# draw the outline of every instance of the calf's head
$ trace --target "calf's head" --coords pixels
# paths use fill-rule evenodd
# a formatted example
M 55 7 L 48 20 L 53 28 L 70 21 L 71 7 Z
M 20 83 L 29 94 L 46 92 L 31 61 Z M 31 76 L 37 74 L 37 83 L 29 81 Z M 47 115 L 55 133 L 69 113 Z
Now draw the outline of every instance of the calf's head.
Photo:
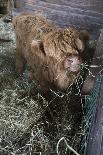
M 76 30 L 72 28 L 69 28 L 69 29 L 53 31 L 54 32 L 49 32 L 47 35 L 43 36 L 42 40 L 36 41 L 38 40 L 33 40 L 31 44 L 31 51 L 35 53 L 34 55 L 38 55 L 36 56 L 39 57 L 41 65 L 42 66 L 43 63 L 48 65 L 49 66 L 47 70 L 48 74 L 45 75 L 45 72 L 42 71 L 42 67 L 41 67 L 41 71 L 43 74 L 44 79 L 47 81 L 51 81 L 54 85 L 55 87 L 60 89 L 63 90 L 67 89 L 69 85 L 71 85 L 74 81 L 74 80 L 80 71 L 81 69 L 81 65 L 83 62 L 84 52 L 86 44 L 89 38 L 89 36 L 87 32 L 83 31 L 79 32 Z M 40 83 L 42 82 L 40 79 Z M 45 82 L 44 80 L 43 83 Z
M 71 72 L 75 72 L 75 73 L 80 71 L 80 67 L 83 62 L 83 58 L 82 58 L 85 48 L 87 42 L 89 38 L 89 36 L 88 32 L 84 31 L 79 32 L 76 30 L 72 28 L 67 28 L 69 29 L 60 30 L 62 29 L 53 32 L 49 32 L 48 34 L 44 36 L 42 40 L 37 41 L 33 41 L 32 44 L 32 48 L 35 48 L 35 50 L 39 51 L 40 56 L 43 57 L 51 57 L 57 60 L 58 64 L 60 64 L 62 68 L 63 69 Z

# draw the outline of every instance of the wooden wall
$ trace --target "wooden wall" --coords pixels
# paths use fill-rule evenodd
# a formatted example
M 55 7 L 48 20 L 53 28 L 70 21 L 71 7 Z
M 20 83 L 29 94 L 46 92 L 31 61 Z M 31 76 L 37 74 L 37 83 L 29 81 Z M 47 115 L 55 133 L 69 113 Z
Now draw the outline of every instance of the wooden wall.
M 73 26 L 79 29 L 86 29 L 92 34 L 94 38 L 98 37 L 100 32 L 99 30 L 103 27 L 103 1 L 101 0 L 14 0 L 15 2 L 15 6 L 16 8 L 13 14 L 15 15 L 25 11 L 32 12 L 36 12 L 41 13 L 49 19 L 55 22 L 56 24 L 61 26 L 62 27 L 66 27 Z

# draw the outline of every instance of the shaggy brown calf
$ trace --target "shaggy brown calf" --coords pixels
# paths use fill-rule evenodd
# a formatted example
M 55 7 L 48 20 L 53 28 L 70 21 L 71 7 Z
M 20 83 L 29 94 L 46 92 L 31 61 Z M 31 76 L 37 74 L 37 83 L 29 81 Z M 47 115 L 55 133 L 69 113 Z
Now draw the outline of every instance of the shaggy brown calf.
M 13 24 L 15 29 L 16 37 L 16 66 L 18 73 L 22 74 L 26 61 L 30 68 L 30 73 L 32 78 L 39 84 L 41 89 L 46 91 L 50 88 L 61 89 L 59 90 L 64 90 L 73 83 L 80 70 L 80 66 L 83 62 L 83 58 L 82 57 L 86 44 L 88 40 L 88 34 L 83 31 L 82 32 L 78 32 L 78 31 L 72 28 L 64 29 L 59 28 L 55 26 L 41 16 L 27 14 L 23 14 L 19 16 L 18 16 L 13 19 Z

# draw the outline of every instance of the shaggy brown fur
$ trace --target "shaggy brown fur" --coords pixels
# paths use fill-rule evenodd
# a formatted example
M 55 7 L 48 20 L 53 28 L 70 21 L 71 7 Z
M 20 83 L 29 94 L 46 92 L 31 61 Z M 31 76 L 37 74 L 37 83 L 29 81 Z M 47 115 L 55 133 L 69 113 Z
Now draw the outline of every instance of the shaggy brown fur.
M 82 57 L 85 46 L 88 39 L 88 34 L 83 31 L 84 32 L 79 32 L 73 28 L 63 29 L 56 27 L 41 16 L 26 14 L 21 15 L 14 18 L 13 23 L 15 29 L 16 37 L 17 54 L 16 55 L 16 67 L 19 73 L 22 73 L 26 62 L 30 67 L 30 73 L 32 78 L 39 84 L 42 89 L 47 91 L 50 88 L 55 88 L 59 89 L 64 90 L 73 82 L 77 75 L 80 70 L 80 66 L 83 61 Z

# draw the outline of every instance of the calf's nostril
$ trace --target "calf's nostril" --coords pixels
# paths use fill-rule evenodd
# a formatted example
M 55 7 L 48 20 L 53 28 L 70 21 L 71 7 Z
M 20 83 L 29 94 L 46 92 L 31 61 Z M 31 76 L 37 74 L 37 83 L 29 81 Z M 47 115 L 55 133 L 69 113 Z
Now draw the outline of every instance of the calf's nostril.
M 71 65 L 73 62 L 73 61 L 74 60 L 70 59 L 68 60 Z

